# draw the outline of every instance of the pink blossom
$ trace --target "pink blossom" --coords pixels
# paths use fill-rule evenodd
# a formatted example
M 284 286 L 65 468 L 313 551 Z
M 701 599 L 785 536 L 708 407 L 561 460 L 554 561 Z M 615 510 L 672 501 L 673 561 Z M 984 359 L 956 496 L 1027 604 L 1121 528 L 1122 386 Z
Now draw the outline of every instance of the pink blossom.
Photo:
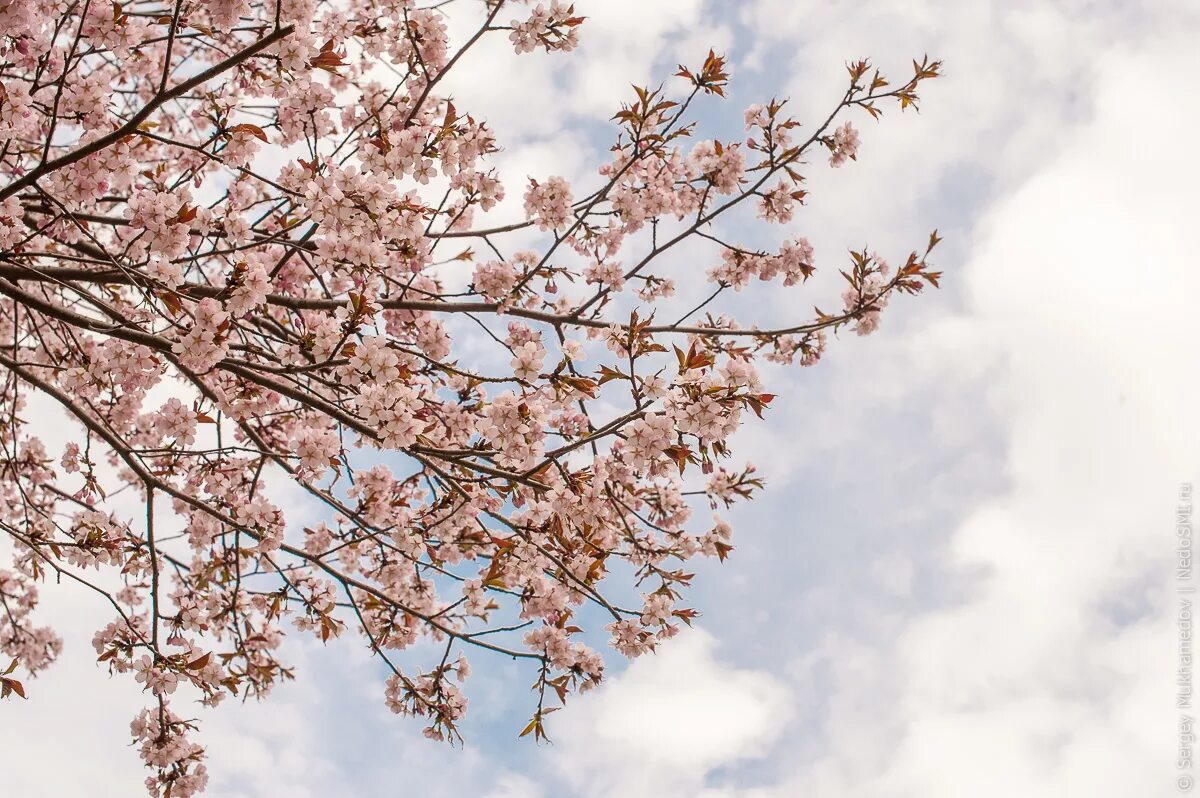
M 561 177 L 552 177 L 541 183 L 530 178 L 530 186 L 526 191 L 524 197 L 525 211 L 528 216 L 536 220 L 540 230 L 557 230 L 566 226 L 571 217 L 572 196 L 568 183 Z
M 849 121 L 836 129 L 832 138 L 832 153 L 830 157 L 830 164 L 835 167 L 842 166 L 847 158 L 855 161 L 860 141 L 858 133 Z

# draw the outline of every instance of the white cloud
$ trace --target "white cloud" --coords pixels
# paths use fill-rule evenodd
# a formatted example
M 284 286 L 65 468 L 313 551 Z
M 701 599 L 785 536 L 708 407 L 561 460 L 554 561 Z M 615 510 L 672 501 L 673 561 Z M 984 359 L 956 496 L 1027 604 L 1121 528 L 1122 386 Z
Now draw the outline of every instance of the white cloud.
M 28 701 L 9 698 L 2 707 L 3 720 L 0 724 L 0 762 L 6 795 L 36 798 L 81 794 L 87 784 L 87 794 L 96 798 L 124 798 L 137 790 L 145 774 L 135 751 L 130 748 L 129 722 L 143 702 L 138 687 L 130 678 L 109 678 L 102 665 L 97 665 L 89 642 L 92 631 L 106 625 L 112 613 L 96 595 L 73 583 L 41 585 L 37 622 L 53 624 L 66 640 L 61 660 L 35 678 L 24 678 Z
M 509 775 L 500 778 L 491 790 L 483 798 L 541 798 L 544 794 L 542 788 L 533 781 L 523 776 Z
M 811 761 L 782 766 L 778 795 L 847 796 L 1114 796 L 1165 794 L 1173 788 L 1173 600 L 1168 586 L 1175 485 L 1197 477 L 1200 425 L 1194 404 L 1200 381 L 1194 366 L 1200 324 L 1192 309 L 1200 284 L 1187 233 L 1196 216 L 1200 157 L 1186 147 L 1162 146 L 1146 138 L 1146 119 L 1159 131 L 1195 131 L 1200 119 L 1194 108 L 1174 102 L 1200 62 L 1182 37 L 1164 36 L 1154 52 L 1117 50 L 1099 61 L 1093 120 L 1060 133 L 1061 155 L 989 211 L 975 241 L 966 272 L 967 314 L 918 334 L 922 341 L 959 337 L 959 346 L 932 350 L 947 391 L 954 391 L 959 370 L 980 360 L 996 365 L 993 390 L 1008 426 L 1007 489 L 969 515 L 950 541 L 949 571 L 972 575 L 972 586 L 963 602 L 891 625 L 890 635 L 875 643 L 830 636 L 816 654 L 796 664 L 796 677 L 804 680 L 829 667 L 835 687 L 826 704 L 829 720 L 810 731 L 826 751 Z
M 570 53 L 545 53 L 540 50 L 517 56 L 504 33 L 494 33 L 480 39 L 464 58 L 462 69 L 446 78 L 443 88 L 452 93 L 462 108 L 487 121 L 501 135 L 501 143 L 555 137 L 565 125 L 602 122 L 618 110 L 621 102 L 634 98 L 631 85 L 655 86 L 664 81 L 679 60 L 695 63 L 711 47 L 720 47 L 732 38 L 729 29 L 712 16 L 701 0 L 675 0 L 669 3 L 647 3 L 636 0 L 581 0 L 575 3 L 576 13 L 587 18 L 579 30 L 579 46 Z M 465 7 L 450 14 L 451 31 L 460 41 L 478 26 Z M 502 13 L 497 22 L 504 25 L 527 14 L 519 5 Z
M 694 795 L 708 774 L 723 766 L 764 756 L 788 720 L 789 692 L 779 680 L 764 671 L 734 667 L 717 657 L 715 639 L 701 630 L 686 631 L 654 655 L 641 658 L 595 693 L 572 701 L 568 711 L 554 717 L 557 748 L 553 761 L 574 794 L 591 798 L 650 795 L 665 797 Z

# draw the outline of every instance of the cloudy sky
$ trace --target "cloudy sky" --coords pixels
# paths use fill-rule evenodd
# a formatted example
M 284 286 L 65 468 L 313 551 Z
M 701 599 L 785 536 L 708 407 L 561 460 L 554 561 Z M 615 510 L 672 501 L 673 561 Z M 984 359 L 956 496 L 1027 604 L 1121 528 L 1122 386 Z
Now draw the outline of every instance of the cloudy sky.
M 1174 511 L 1178 483 L 1200 480 L 1198 264 L 1187 238 L 1198 217 L 1200 14 L 1183 1 L 1047 0 L 861 2 L 576 0 L 587 21 L 580 50 L 568 57 L 512 59 L 501 44 L 476 59 L 500 58 L 508 72 L 454 87 L 461 104 L 488 118 L 506 145 L 505 171 L 583 179 L 602 155 L 597 132 L 632 82 L 653 84 L 713 46 L 729 55 L 735 80 L 725 116 L 773 95 L 790 97 L 801 115 L 825 109 L 840 93 L 846 60 L 867 56 L 898 76 L 923 52 L 945 60 L 945 77 L 926 85 L 922 113 L 864 120 L 860 160 L 843 170 L 813 169 L 810 202 L 794 223 L 829 258 L 864 243 L 900 258 L 937 226 L 946 240 L 936 253 L 945 288 L 934 296 L 894 303 L 877 335 L 839 339 L 820 368 L 769 373 L 776 402 L 765 420 L 740 434 L 740 448 L 769 478 L 763 499 L 734 512 L 737 551 L 724 565 L 703 567 L 691 602 L 705 611 L 697 630 L 631 665 L 554 717 L 550 747 L 514 739 L 528 708 L 528 675 L 502 663 L 476 664 L 467 744 L 459 750 L 436 746 L 381 703 L 382 675 L 362 651 L 295 641 L 291 648 L 302 677 L 261 706 L 225 705 L 205 721 L 212 797 L 245 798 L 370 795 L 623 798 L 915 798 L 1169 795 L 1176 782 Z M 62 622 L 68 647 L 60 663 L 30 685 L 38 699 L 0 708 L 3 793 L 17 797 L 137 795 L 144 773 L 128 742 L 128 720 L 141 700 L 128 679 L 111 680 L 92 661 L 88 639 L 105 614 L 84 597 L 48 589 L 45 612 Z M 790 319 L 795 311 L 781 302 L 768 313 Z

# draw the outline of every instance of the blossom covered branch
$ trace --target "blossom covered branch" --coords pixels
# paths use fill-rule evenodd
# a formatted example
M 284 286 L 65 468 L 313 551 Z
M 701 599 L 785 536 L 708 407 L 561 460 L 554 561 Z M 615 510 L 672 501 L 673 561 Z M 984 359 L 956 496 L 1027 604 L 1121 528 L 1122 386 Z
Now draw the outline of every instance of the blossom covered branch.
M 152 795 L 192 796 L 207 783 L 197 724 L 171 704 L 187 696 L 211 707 L 231 695 L 261 697 L 293 673 L 279 647 L 289 627 L 332 641 L 352 629 L 387 669 L 380 692 L 394 712 L 423 717 L 428 737 L 457 739 L 471 652 L 530 661 L 534 712 L 521 733 L 543 738 L 547 713 L 603 679 L 602 639 L 625 657 L 649 652 L 699 613 L 684 603 L 693 556 L 726 557 L 733 547 L 727 521 L 692 517 L 751 497 L 764 483 L 751 464 L 734 462 L 729 442 L 748 410 L 759 416 L 771 402 L 755 362 L 816 364 L 834 331 L 873 332 L 890 298 L 939 281 L 926 262 L 937 236 L 895 268 L 871 251 L 850 253 L 841 308 L 768 329 L 737 320 L 723 303 L 753 283 L 799 292 L 817 268 L 812 245 L 793 235 L 769 252 L 726 240 L 719 222 L 752 207 L 764 221 L 790 227 L 805 199 L 804 172 L 855 160 L 860 141 L 847 113 L 916 105 L 918 84 L 939 74 L 938 61 L 914 62 L 912 77 L 895 86 L 865 62 L 848 64 L 849 84 L 827 116 L 803 127 L 775 100 L 747 108 L 739 140 L 700 139 L 693 113 L 700 103 L 720 104 L 730 77 L 718 54 L 677 72 L 679 92 L 638 88 L 614 116 L 615 144 L 586 192 L 557 175 L 502 175 L 494 163 L 500 144 L 490 128 L 439 90 L 451 69 L 471 69 L 470 50 L 483 37 L 507 36 L 515 53 L 573 50 L 587 21 L 569 5 L 483 0 L 472 7 L 401 0 L 217 0 L 205 3 L 5 0 L 0 7 L 0 519 L 13 562 L 0 571 L 0 649 L 15 662 L 0 678 L 4 696 L 26 696 L 17 666 L 34 675 L 60 656 L 60 637 L 36 618 L 38 590 L 66 578 L 105 601 L 113 618 L 92 640 L 100 663 L 141 683 L 151 700 L 132 723 Z M 693 302 L 678 306 L 672 252 L 689 240 L 711 247 L 711 267 L 684 286 Z M 475 18 L 471 34 L 453 42 L 446 13 Z M 64 420 L 74 432 L 60 443 L 45 443 Z M 522 219 L 501 219 L 518 193 Z M 307 507 L 283 505 L 282 496 L 306 496 Z

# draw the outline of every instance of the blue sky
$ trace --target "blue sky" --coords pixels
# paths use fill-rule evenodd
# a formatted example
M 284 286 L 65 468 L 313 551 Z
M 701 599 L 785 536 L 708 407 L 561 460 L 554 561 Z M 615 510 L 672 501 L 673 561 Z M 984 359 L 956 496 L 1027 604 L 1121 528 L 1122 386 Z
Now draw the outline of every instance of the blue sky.
M 815 114 L 839 94 L 845 60 L 867 56 L 898 76 L 923 52 L 946 60 L 946 77 L 928 85 L 921 113 L 854 120 L 864 131 L 860 159 L 842 170 L 812 168 L 809 201 L 794 226 L 813 241 L 828 281 L 846 248 L 867 244 L 898 259 L 936 227 L 946 239 L 935 261 L 947 273 L 941 293 L 894 303 L 875 336 L 836 340 L 819 368 L 768 371 L 776 401 L 766 419 L 739 433 L 739 454 L 757 463 L 769 481 L 762 499 L 733 513 L 737 550 L 724 565 L 702 565 L 691 601 L 705 612 L 697 631 L 634 664 L 554 717 L 553 747 L 516 741 L 532 676 L 509 664 L 476 659 L 466 748 L 436 747 L 382 705 L 382 675 L 361 650 L 293 641 L 301 678 L 260 706 L 224 706 L 205 721 L 212 796 L 247 798 L 410 794 L 536 798 L 543 796 L 709 798 L 1166 795 L 1174 782 L 1172 575 L 1174 488 L 1199 479 L 1195 299 L 1200 283 L 1188 230 L 1195 224 L 1200 157 L 1194 150 L 1198 14 L 1181 3 L 1083 2 L 631 2 L 576 2 L 589 19 L 575 55 L 517 60 L 503 79 L 455 86 L 461 105 L 489 119 L 507 148 L 502 164 L 513 187 L 527 174 L 584 178 L 599 160 L 598 120 L 607 119 L 629 82 L 655 83 L 715 45 L 732 59 L 733 93 L 720 112 L 738 121 L 743 106 L 776 94 Z M 142 775 L 126 729 L 140 696 L 93 665 L 88 642 L 104 613 L 81 595 L 47 589 L 44 611 L 67 625 L 64 659 L 30 686 L 33 701 L 4 705 L 0 755 L 13 796 L 136 795 Z M 795 318 L 794 299 L 768 297 L 759 305 L 773 318 Z M 811 298 L 832 297 L 835 283 L 817 280 Z

